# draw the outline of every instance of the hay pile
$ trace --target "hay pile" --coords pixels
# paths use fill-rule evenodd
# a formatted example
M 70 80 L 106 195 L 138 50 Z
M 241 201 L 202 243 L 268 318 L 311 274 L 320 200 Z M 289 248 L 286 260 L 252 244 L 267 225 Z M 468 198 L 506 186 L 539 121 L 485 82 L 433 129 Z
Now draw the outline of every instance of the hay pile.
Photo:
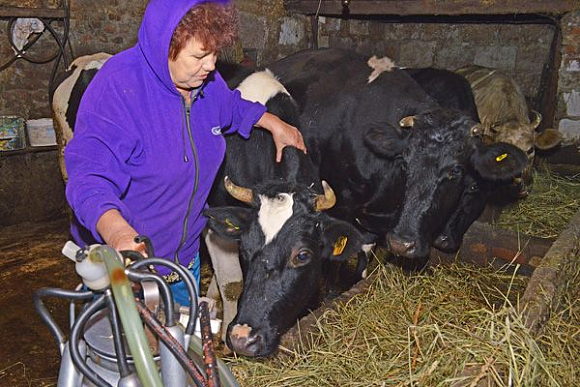
M 534 236 L 546 238 L 556 238 L 561 231 L 565 229 L 571 219 L 580 209 L 580 176 L 563 177 L 550 172 L 546 167 L 534 171 L 534 178 L 533 189 L 528 197 L 505 208 L 496 224 L 500 228 L 504 228 Z
M 284 351 L 276 358 L 263 360 L 229 359 L 231 367 L 243 386 L 473 386 L 489 377 L 500 386 L 572 386 L 575 371 L 580 365 L 577 355 L 580 351 L 580 327 L 578 297 L 571 299 L 565 312 L 558 316 L 560 321 L 551 323 L 547 332 L 539 341 L 524 326 L 520 316 L 516 311 L 518 297 L 525 289 L 527 277 L 512 277 L 490 268 L 483 269 L 461 264 L 433 268 L 427 273 L 408 275 L 390 265 L 379 267 L 375 274 L 376 278 L 368 293 L 357 296 L 336 311 L 328 311 L 319 319 L 316 331 L 294 351 Z
M 313 332 L 292 351 L 282 349 L 277 357 L 266 359 L 226 358 L 242 386 L 381 386 L 385 387 L 422 386 L 480 387 L 489 385 L 525 387 L 580 386 L 580 272 L 565 286 L 565 299 L 540 334 L 534 334 L 526 328 L 518 311 L 518 300 L 527 286 L 527 277 L 506 274 L 493 268 L 478 268 L 461 263 L 453 265 L 434 267 L 427 272 L 410 275 L 391 265 L 380 265 L 375 269 L 374 280 L 368 293 L 360 294 L 335 310 L 329 310 L 320 317 Z M 580 176 L 565 178 L 543 169 L 534 173 L 534 188 L 529 197 L 505 209 L 495 226 L 541 237 L 556 238 L 580 208 Z

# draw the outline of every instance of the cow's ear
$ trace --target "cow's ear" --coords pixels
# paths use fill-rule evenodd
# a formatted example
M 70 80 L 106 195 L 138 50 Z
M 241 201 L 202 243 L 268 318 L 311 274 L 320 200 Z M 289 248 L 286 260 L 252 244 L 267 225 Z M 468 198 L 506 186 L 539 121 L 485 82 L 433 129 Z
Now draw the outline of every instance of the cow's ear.
M 487 180 L 498 181 L 511 179 L 521 174 L 527 164 L 527 156 L 522 150 L 510 144 L 501 142 L 490 145 L 480 145 L 476 146 L 471 157 L 471 162 L 474 168 L 479 174 L 483 178 Z
M 239 241 L 241 235 L 249 226 L 252 216 L 253 210 L 248 208 L 238 207 L 215 207 L 204 210 L 204 214 L 208 219 L 207 226 L 212 230 L 225 239 Z
M 552 148 L 561 143 L 562 137 L 561 133 L 557 129 L 549 128 L 542 132 L 537 135 L 534 142 L 536 147 L 541 150 L 547 150 Z
M 324 246 L 323 257 L 333 260 L 343 261 L 347 259 L 351 256 L 361 251 L 363 243 L 363 236 L 354 226 L 349 223 L 328 217 L 324 222 Z
M 406 148 L 407 143 L 406 139 L 408 135 L 408 130 L 401 130 L 400 128 L 396 128 L 386 123 L 373 123 L 364 128 L 363 127 L 365 145 L 374 153 L 382 157 L 393 158 L 401 154 Z

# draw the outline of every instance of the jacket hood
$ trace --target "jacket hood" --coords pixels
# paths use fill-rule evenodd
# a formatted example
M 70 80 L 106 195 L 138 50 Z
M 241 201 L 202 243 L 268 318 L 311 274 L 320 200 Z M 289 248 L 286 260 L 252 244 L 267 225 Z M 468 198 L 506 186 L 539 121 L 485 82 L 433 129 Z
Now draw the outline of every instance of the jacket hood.
M 206 2 L 210 2 L 210 0 L 151 0 L 146 8 L 138 36 L 138 44 L 146 60 L 153 71 L 163 84 L 173 93 L 179 94 L 171 79 L 168 66 L 169 47 L 174 30 L 184 16 L 192 7 Z M 225 4 L 229 3 L 229 0 L 211 0 L 213 2 Z

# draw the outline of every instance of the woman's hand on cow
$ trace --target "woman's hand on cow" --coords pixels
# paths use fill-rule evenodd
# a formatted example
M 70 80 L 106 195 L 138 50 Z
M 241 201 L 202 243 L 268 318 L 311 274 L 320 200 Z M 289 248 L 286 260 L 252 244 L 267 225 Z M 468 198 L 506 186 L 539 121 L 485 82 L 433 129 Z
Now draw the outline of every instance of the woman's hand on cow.
M 280 162 L 282 158 L 282 151 L 285 146 L 293 146 L 301 150 L 305 153 L 307 152 L 302 135 L 297 128 L 285 122 L 273 114 L 266 112 L 259 120 L 256 125 L 270 131 L 273 137 L 276 148 L 276 161 Z

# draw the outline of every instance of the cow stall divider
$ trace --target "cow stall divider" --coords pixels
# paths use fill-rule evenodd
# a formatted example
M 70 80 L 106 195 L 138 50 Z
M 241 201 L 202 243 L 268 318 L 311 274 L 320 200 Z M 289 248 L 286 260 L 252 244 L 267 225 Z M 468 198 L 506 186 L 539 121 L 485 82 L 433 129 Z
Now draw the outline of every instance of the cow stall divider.
M 73 290 L 43 288 L 36 291 L 34 295 L 35 309 L 46 324 L 56 340 L 61 356 L 57 387 L 106 387 L 115 386 L 124 387 L 141 386 L 145 387 L 238 386 L 237 381 L 225 363 L 215 356 L 208 303 L 204 301 L 199 302 L 197 285 L 192 273 L 183 266 L 155 256 L 148 237 L 137 236 L 136 243 L 144 242 L 147 247 L 148 258 L 135 251 L 118 252 L 106 245 L 93 245 L 82 248 L 68 241 L 62 251 L 64 255 L 75 262 L 75 269 L 83 281 Z M 164 266 L 177 273 L 185 283 L 191 302 L 186 314 L 187 320 L 183 327 L 179 324 L 181 307 L 173 301 L 171 289 L 162 276 L 151 271 L 153 265 Z M 52 297 L 68 300 L 70 304 L 69 312 L 70 328 L 68 340 L 43 303 L 43 298 Z M 198 312 L 200 337 L 195 335 Z M 77 315 L 77 304 L 83 302 Z

